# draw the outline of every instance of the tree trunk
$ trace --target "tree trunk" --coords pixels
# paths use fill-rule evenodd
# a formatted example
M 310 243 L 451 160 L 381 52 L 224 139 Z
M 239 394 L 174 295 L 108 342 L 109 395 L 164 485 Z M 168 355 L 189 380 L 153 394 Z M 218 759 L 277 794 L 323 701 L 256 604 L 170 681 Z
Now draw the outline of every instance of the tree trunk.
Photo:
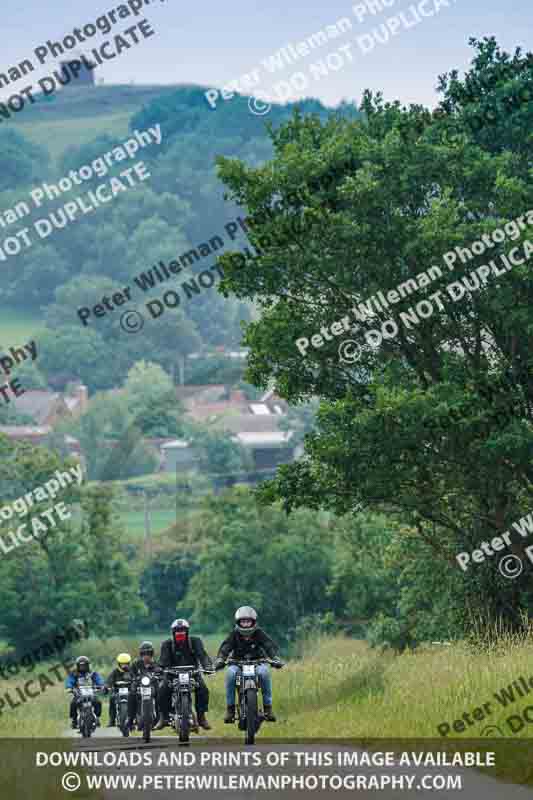
M 185 358 L 185 356 L 179 355 L 178 358 L 178 363 L 179 385 L 184 387 Z

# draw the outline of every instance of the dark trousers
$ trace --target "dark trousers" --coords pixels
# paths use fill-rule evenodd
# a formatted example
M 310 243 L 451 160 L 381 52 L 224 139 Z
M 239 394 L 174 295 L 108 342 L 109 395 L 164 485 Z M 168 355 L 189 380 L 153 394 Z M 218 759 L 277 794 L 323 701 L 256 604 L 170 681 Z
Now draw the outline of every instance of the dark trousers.
M 92 701 L 95 713 L 98 718 L 101 716 L 102 710 L 102 705 L 100 700 L 96 699 Z M 70 704 L 70 719 L 75 720 L 77 716 L 77 704 L 75 699 L 73 699 Z
M 195 707 L 197 715 L 205 714 L 208 710 L 209 702 L 209 690 L 203 678 L 200 675 L 197 679 L 198 686 L 195 692 Z M 160 685 L 158 695 L 158 703 L 159 709 L 165 718 L 168 718 L 171 708 L 171 687 L 167 681 L 163 680 Z
M 110 722 L 114 724 L 116 721 L 116 698 L 114 694 L 111 694 L 109 702 L 109 718 Z

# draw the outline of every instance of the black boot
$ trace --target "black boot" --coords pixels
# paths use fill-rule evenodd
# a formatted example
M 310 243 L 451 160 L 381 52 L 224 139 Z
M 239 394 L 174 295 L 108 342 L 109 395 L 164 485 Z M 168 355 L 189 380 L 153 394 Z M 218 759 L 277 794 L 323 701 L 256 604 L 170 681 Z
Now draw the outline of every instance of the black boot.
M 109 723 L 108 721 L 107 727 L 114 727 L 116 726 L 116 722 L 115 718 L 110 718 Z
M 224 723 L 229 724 L 235 722 L 235 705 L 228 705 L 227 708 L 226 714 L 224 718 Z
M 169 723 L 161 713 L 160 714 L 157 723 L 154 728 L 155 731 L 161 730 L 168 726 Z
M 197 717 L 198 721 L 198 725 L 205 730 L 210 730 L 211 726 L 206 717 L 206 716 L 205 712 L 198 712 L 198 716 Z
M 74 717 L 72 720 L 71 718 L 71 728 L 75 730 L 78 728 L 77 721 Z
M 276 718 L 272 711 L 272 706 L 270 705 L 264 705 L 264 716 L 267 721 L 272 722 L 276 722 Z

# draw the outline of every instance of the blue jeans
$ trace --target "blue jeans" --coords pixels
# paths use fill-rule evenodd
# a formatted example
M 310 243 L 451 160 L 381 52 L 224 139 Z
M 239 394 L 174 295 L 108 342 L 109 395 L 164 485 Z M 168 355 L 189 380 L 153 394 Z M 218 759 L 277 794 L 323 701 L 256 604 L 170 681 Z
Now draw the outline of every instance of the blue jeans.
M 270 671 L 267 664 L 261 664 L 256 667 L 256 672 L 262 692 L 263 698 L 263 705 L 272 706 L 272 683 Z M 226 694 L 226 701 L 228 706 L 235 705 L 236 679 L 238 672 L 240 672 L 240 667 L 232 663 L 227 669 L 225 678 Z

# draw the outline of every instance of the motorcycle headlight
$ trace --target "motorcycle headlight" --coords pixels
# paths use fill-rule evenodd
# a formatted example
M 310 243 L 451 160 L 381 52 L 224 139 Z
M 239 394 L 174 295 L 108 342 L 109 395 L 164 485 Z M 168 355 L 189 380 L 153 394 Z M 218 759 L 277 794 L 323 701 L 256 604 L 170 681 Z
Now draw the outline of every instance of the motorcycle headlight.
M 150 681 L 149 677 L 145 676 L 141 679 L 141 684 L 144 686 L 148 686 L 150 685 Z

